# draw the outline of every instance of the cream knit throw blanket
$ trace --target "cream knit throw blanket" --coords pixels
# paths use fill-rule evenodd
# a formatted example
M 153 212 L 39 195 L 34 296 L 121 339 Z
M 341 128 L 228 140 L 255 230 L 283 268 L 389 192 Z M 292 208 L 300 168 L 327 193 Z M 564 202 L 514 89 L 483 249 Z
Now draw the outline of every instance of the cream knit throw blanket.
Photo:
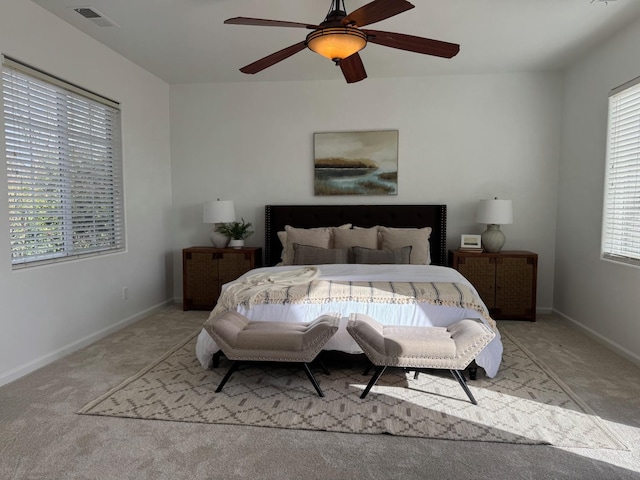
M 240 303 L 249 308 L 258 304 L 313 304 L 347 302 L 397 304 L 414 304 L 425 303 L 469 309 L 479 312 L 492 328 L 496 330 L 496 324 L 480 299 L 467 285 L 453 282 L 355 282 L 316 280 L 319 271 L 314 266 L 306 269 L 282 272 L 275 275 L 262 274 L 248 277 L 241 283 L 232 285 L 223 292 L 211 317 L 228 310 L 235 310 Z M 345 316 L 351 312 L 343 312 Z
M 247 276 L 240 281 L 228 286 L 223 292 L 219 299 L 217 304 L 212 313 L 213 316 L 221 312 L 234 309 L 238 304 L 244 304 L 250 307 L 254 305 L 258 296 L 267 292 L 276 291 L 298 285 L 306 285 L 316 279 L 320 273 L 318 267 L 307 267 L 300 269 L 279 272 L 259 273 Z

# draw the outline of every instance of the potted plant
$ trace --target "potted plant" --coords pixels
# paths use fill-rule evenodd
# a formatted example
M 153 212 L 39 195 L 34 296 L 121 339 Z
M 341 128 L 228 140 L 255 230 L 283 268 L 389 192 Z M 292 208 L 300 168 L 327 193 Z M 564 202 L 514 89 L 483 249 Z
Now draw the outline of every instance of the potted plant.
M 254 233 L 251 222 L 245 222 L 242 217 L 241 222 L 235 221 L 221 224 L 216 227 L 216 231 L 231 238 L 228 246 L 238 248 L 244 246 L 244 240 Z

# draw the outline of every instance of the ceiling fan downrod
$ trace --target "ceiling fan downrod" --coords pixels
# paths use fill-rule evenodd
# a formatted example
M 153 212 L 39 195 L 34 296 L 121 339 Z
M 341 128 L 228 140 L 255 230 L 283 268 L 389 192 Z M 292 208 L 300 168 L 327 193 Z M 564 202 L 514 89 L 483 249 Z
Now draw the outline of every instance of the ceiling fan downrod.
M 314 52 L 331 60 L 338 66 L 346 58 L 360 51 L 366 46 L 368 38 L 366 34 L 355 26 L 343 23 L 346 13 L 343 0 L 332 0 L 331 8 L 325 19 L 319 26 L 319 27 L 308 35 L 305 41 L 305 46 Z
M 346 9 L 344 5 L 344 0 L 332 0 L 331 6 L 329 11 L 321 25 L 324 26 L 324 24 L 335 23 L 339 24 L 343 18 L 347 16 Z

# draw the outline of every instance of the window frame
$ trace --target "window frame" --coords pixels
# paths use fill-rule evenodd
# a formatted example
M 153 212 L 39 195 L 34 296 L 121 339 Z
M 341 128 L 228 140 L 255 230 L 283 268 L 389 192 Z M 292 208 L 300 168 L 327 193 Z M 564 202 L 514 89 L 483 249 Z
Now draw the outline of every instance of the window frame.
M 614 89 L 609 93 L 608 108 L 607 143 L 603 200 L 601 251 L 601 259 L 629 266 L 640 267 L 640 76 Z
M 126 250 L 123 165 L 120 103 L 114 101 L 6 56 L 2 55 L 2 79 L 0 85 L 3 107 L 2 123 L 7 183 L 11 268 L 16 269 L 122 252 Z

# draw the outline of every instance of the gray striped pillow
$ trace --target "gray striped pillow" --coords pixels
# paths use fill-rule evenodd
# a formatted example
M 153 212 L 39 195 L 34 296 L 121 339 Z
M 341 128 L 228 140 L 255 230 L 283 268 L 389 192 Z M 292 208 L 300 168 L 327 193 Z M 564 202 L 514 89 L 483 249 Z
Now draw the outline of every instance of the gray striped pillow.
M 412 246 L 407 246 L 393 250 L 370 249 L 356 246 L 352 248 L 356 265 L 357 264 L 409 264 Z
M 308 265 L 331 264 L 344 264 L 348 263 L 348 253 L 349 249 L 330 249 L 294 243 L 293 248 L 294 252 L 293 265 Z

